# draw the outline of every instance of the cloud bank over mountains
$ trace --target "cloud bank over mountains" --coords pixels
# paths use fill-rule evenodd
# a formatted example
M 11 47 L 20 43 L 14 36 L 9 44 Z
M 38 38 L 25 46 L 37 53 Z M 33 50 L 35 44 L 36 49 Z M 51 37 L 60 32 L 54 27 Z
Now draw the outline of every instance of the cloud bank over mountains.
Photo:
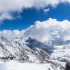
M 25 32 L 25 35 L 28 36 L 35 38 L 41 41 L 46 41 L 53 40 L 56 39 L 54 40 L 58 39 L 62 39 L 67 40 L 65 39 L 69 40 L 68 39 L 70 40 L 70 30 L 69 32 L 70 28 L 70 21 L 66 20 L 62 21 L 58 21 L 55 19 L 50 18 L 47 20 L 42 22 L 38 21 L 36 21 L 34 25 L 30 26 Z
M 46 6 L 47 8 L 49 4 L 50 5 L 53 7 L 57 7 L 55 6 L 59 4 L 59 3 L 63 3 L 67 2 L 70 3 L 70 0 L 10 0 L 12 1 L 8 0 L 0 0 L 0 21 L 3 21 L 5 19 L 13 19 L 14 18 L 11 13 L 13 12 L 17 12 L 16 11 L 20 13 L 21 11 L 22 13 L 22 9 L 30 8 L 34 8 L 33 7 L 37 9 L 39 9 L 43 8 L 43 10 Z
M 38 21 L 36 21 L 34 25 L 32 25 L 28 28 L 25 30 L 20 31 L 18 30 L 10 31 L 12 30 L 6 30 L 0 31 L 0 36 L 3 36 L 9 38 L 21 38 L 25 39 L 26 38 L 31 37 L 43 42 L 51 40 L 57 40 L 55 39 L 64 40 L 70 40 L 70 21 L 66 20 L 62 21 L 58 21 L 55 19 L 50 18 L 47 20 L 42 22 Z

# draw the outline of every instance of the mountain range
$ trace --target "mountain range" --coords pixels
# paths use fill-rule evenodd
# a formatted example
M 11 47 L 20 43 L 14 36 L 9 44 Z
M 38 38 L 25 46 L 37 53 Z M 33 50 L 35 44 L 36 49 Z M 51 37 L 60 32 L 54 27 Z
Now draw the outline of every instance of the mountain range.
M 21 63 L 29 62 L 30 63 L 43 63 L 44 64 L 45 63 L 50 65 L 51 67 L 51 68 L 47 70 L 65 70 L 66 69 L 66 65 L 67 63 L 69 67 L 70 65 L 70 52 L 69 54 L 70 50 L 70 46 L 69 41 L 62 43 L 64 42 L 60 42 L 60 43 L 55 45 L 55 43 L 54 45 L 52 41 L 52 44 L 46 43 L 44 43 L 30 37 L 26 40 L 25 40 L 21 38 L 17 39 L 13 38 L 15 39 L 9 39 L 2 36 L 0 38 L 0 61 L 7 62 L 11 60 L 20 62 Z M 57 43 L 59 42 L 57 41 L 56 41 Z

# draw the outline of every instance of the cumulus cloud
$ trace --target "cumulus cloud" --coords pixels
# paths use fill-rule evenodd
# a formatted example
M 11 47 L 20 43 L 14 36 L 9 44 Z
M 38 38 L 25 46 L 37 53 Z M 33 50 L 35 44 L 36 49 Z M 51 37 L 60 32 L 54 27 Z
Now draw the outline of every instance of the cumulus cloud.
M 65 41 L 66 40 L 70 40 L 70 21 L 66 20 L 60 21 L 56 21 L 58 20 L 50 18 L 47 20 L 42 22 L 38 21 L 35 22 L 34 25 L 32 25 L 28 28 L 25 30 L 20 31 L 18 30 L 10 31 L 12 30 L 6 30 L 0 31 L 0 36 L 3 36 L 7 38 L 24 38 L 22 39 L 26 38 L 31 37 L 36 39 L 42 42 L 47 42 L 51 40 L 57 40 L 61 41 L 61 40 Z
M 11 12 L 16 12 L 14 11 L 21 12 L 22 12 L 22 9 L 28 8 L 32 8 L 33 7 L 38 9 L 47 7 L 48 5 L 52 5 L 50 6 L 54 7 L 60 3 L 62 3 L 66 2 L 70 3 L 70 0 L 10 0 L 12 1 L 8 0 L 0 0 L 0 21 L 3 21 L 5 19 L 13 19 Z

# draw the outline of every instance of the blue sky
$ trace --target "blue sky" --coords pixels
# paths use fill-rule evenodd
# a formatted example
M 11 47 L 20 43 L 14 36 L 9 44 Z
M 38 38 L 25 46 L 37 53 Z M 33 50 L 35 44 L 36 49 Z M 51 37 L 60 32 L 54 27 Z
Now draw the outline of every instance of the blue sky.
M 55 7 L 49 6 L 39 10 L 34 8 L 29 8 L 23 9 L 21 13 L 20 14 L 21 18 L 17 18 L 19 12 L 14 12 L 13 11 L 12 16 L 14 16 L 15 19 L 10 20 L 6 19 L 8 20 L 3 20 L 1 24 L 0 25 L 0 30 L 17 30 L 15 29 L 22 30 L 28 28 L 29 26 L 34 24 L 35 21 L 39 20 L 40 21 L 44 21 L 48 19 L 49 18 L 54 18 L 58 20 L 58 21 L 62 21 L 65 20 L 65 19 L 70 21 L 70 4 L 68 3 L 61 3 L 59 4 Z M 51 10 L 47 12 L 42 11 L 45 9 L 47 9 L 48 8 Z

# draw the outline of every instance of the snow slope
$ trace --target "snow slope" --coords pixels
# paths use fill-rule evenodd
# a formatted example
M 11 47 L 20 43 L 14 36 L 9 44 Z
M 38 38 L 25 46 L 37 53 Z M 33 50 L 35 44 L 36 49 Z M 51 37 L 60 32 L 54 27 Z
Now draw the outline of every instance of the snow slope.
M 42 64 L 30 63 L 20 63 L 13 61 L 9 61 L 11 62 L 1 63 L 0 64 L 0 70 L 54 70 L 54 69 L 53 65 L 49 64 L 45 63 L 47 64 Z M 60 70 L 58 66 L 56 69 L 56 70 Z

